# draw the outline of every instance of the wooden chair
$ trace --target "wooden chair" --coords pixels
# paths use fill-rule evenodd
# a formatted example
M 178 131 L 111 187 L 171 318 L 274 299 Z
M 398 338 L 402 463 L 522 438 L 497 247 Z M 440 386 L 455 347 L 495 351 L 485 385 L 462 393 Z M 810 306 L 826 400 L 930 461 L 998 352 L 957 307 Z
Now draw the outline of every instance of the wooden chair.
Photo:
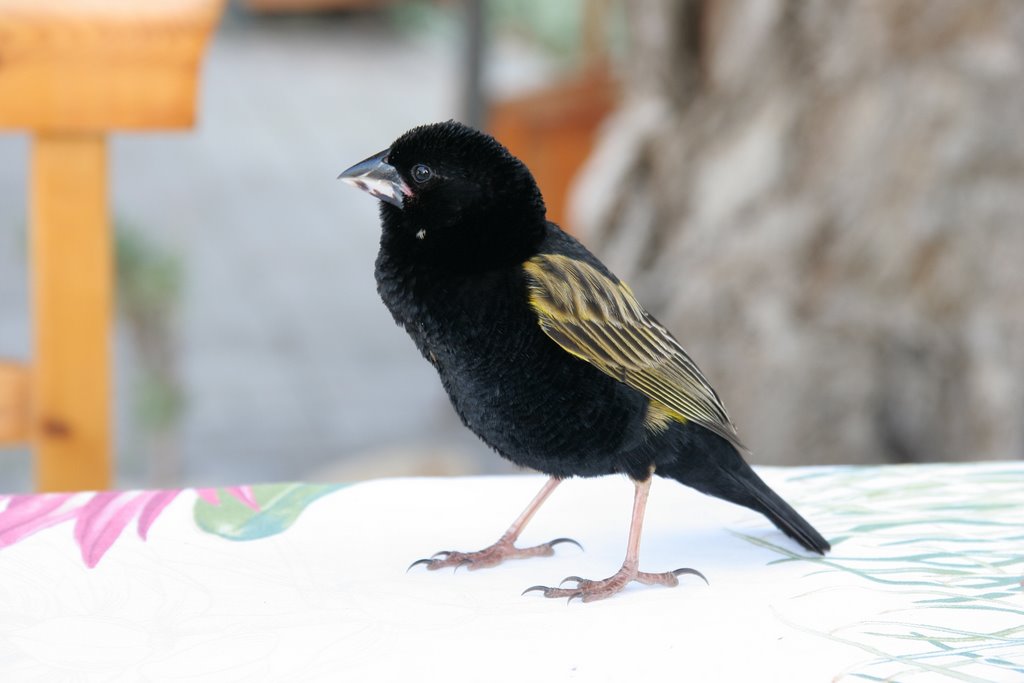
M 178 0 L 171 2 L 139 2 L 135 0 L 64 0 L 58 4 L 33 0 L 0 0 L 0 129 L 26 130 L 32 135 L 29 201 L 33 355 L 28 363 L 0 362 L 0 445 L 28 444 L 34 452 L 34 480 L 41 491 L 109 488 L 112 482 L 111 328 L 113 311 L 113 248 L 107 194 L 107 134 L 119 130 L 181 129 L 193 126 L 199 64 L 208 39 L 222 8 L 223 0 Z

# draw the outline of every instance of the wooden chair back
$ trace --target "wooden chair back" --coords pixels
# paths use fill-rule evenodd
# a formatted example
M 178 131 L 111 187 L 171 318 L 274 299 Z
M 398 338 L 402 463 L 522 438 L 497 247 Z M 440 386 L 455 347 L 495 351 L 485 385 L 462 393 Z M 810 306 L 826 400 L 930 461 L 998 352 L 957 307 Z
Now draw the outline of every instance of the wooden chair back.
M 33 348 L 28 362 L 0 362 L 0 445 L 28 444 L 33 451 L 36 488 L 43 491 L 110 488 L 113 473 L 111 339 L 114 294 L 113 251 L 107 182 L 107 134 L 117 130 L 186 129 L 194 124 L 198 71 L 203 51 L 222 9 L 223 0 L 179 0 L 155 2 L 132 0 L 63 0 L 57 4 L 31 0 L 0 0 L 0 129 L 26 130 L 32 137 L 29 200 Z

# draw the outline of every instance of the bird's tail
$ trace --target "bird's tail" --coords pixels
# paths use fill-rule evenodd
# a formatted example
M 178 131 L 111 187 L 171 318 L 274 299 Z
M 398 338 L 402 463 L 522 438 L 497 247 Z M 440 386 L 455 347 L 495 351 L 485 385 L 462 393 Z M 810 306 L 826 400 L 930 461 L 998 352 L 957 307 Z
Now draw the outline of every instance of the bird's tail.
M 716 464 L 699 467 L 658 469 L 656 473 L 675 479 L 704 493 L 747 507 L 763 514 L 779 529 L 806 549 L 821 554 L 831 550 L 829 542 L 791 506 L 772 490 L 729 445 L 730 455 L 712 460 Z
M 829 542 L 805 519 L 791 506 L 763 482 L 753 470 L 747 467 L 748 477 L 732 472 L 727 473 L 740 485 L 741 489 L 748 493 L 750 502 L 736 501 L 762 513 L 779 529 L 806 549 L 823 555 L 831 549 Z

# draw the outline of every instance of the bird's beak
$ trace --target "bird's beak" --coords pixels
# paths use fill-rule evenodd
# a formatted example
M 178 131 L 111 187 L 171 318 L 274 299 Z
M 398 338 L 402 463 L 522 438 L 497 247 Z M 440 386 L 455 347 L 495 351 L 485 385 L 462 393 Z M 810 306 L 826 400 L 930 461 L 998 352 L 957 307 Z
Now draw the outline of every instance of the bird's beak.
M 338 178 L 349 184 L 367 192 L 373 196 L 400 208 L 403 206 L 404 198 L 412 195 L 412 191 L 400 176 L 396 168 L 385 162 L 390 150 L 389 148 L 354 165 L 340 174 Z

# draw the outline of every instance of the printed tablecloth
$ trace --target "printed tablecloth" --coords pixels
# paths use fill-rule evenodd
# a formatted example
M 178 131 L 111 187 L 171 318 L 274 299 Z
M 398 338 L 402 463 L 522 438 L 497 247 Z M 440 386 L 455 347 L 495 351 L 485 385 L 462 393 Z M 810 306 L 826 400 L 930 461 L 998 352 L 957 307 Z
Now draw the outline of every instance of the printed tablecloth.
M 494 541 L 543 484 L 542 476 L 392 479 L 341 486 L 279 484 L 213 489 L 0 496 L 0 681 L 373 681 L 388 680 L 505 681 L 1024 681 L 1024 463 L 760 469 L 762 476 L 831 540 L 834 551 L 824 558 L 809 556 L 756 514 L 659 479 L 652 488 L 641 551 L 641 568 L 650 572 L 695 566 L 711 581 L 684 575 L 678 588 L 634 586 L 608 601 L 586 604 L 519 594 L 530 585 L 555 583 L 571 573 L 595 579 L 613 574 L 623 559 L 633 487 L 621 477 L 569 481 L 553 494 L 523 535 L 524 545 L 570 535 L 587 550 L 560 544 L 555 557 L 512 562 L 483 572 L 406 570 L 410 562 L 443 549 L 476 550 Z

